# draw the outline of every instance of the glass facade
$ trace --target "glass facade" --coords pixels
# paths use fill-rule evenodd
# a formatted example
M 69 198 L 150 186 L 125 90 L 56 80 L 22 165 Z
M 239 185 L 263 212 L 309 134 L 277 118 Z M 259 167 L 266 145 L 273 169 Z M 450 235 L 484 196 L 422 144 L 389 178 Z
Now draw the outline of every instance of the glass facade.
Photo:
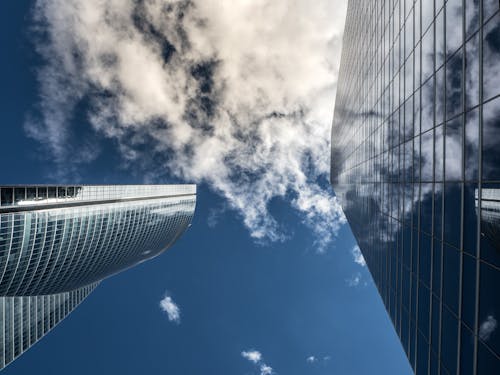
M 0 370 L 14 360 L 46 334 L 63 319 L 91 293 L 97 284 L 93 284 L 70 292 L 50 295 L 22 297 L 0 297 Z
M 190 224 L 194 213 L 196 198 L 196 185 L 96 186 L 82 186 L 0 186 L 0 313 L 3 318 L 3 351 L 0 347 L 0 367 L 9 363 L 65 316 L 104 278 L 158 255 L 172 245 Z
M 411 364 L 416 374 L 500 374 L 500 300 L 498 292 L 500 281 L 500 6 L 498 0 L 394 0 L 352 1 L 348 8 L 332 132 L 331 181 Z

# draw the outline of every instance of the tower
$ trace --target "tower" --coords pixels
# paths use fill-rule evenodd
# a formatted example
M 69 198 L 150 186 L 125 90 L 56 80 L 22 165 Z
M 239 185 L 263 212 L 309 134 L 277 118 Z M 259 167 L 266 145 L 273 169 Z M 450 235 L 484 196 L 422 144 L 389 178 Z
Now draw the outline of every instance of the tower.
M 73 310 L 103 279 L 158 255 L 171 246 L 189 226 L 194 213 L 196 198 L 196 185 L 139 185 L 95 186 L 80 185 L 76 186 L 0 186 L 0 325 L 0 369 L 8 364 L 37 341 Z
M 500 372 L 500 332 L 497 327 L 500 316 L 498 289 L 500 282 L 500 255 L 498 242 L 498 194 L 500 174 L 500 86 L 496 78 L 500 73 L 500 2 L 487 0 L 380 1 L 349 1 L 332 132 L 331 181 L 413 369 L 418 374 L 486 374 Z

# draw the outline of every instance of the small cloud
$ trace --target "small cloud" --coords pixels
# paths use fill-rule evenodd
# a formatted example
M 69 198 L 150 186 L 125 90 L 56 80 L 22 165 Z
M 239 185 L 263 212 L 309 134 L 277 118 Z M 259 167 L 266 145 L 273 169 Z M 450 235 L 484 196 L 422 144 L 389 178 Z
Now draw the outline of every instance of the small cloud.
M 209 212 L 207 219 L 207 224 L 209 227 L 210 228 L 214 228 L 218 223 L 220 217 L 225 211 L 225 207 L 218 209 L 210 209 Z
M 262 364 L 260 367 L 260 375 L 269 375 L 273 374 L 273 369 L 269 366 L 265 365 L 267 364 Z
M 331 358 L 332 357 L 328 355 L 328 356 L 319 357 L 312 355 L 308 357 L 307 356 L 306 361 L 311 364 L 316 363 L 323 363 L 328 362 Z
M 360 266 L 364 267 L 366 266 L 366 262 L 362 254 L 358 245 L 355 245 L 352 250 L 351 252 L 353 256 L 355 263 L 359 264 Z
M 479 329 L 479 337 L 484 341 L 485 341 L 489 340 L 493 332 L 496 330 L 497 326 L 497 321 L 494 317 L 493 315 L 488 315 L 485 321 L 482 322 Z
M 178 324 L 180 323 L 180 310 L 178 306 L 169 295 L 166 295 L 160 302 L 160 308 L 167 314 L 169 321 L 171 321 Z
M 260 352 L 255 350 L 251 350 L 249 351 L 242 351 L 241 354 L 243 357 L 250 361 L 254 363 L 256 363 L 260 362 L 262 357 Z
M 350 287 L 355 287 L 359 285 L 361 281 L 361 274 L 360 275 L 359 271 L 346 280 L 347 285 Z
M 260 374 L 261 375 L 271 375 L 275 373 L 272 367 L 268 366 L 267 364 L 262 361 L 262 356 L 260 352 L 256 350 L 252 349 L 253 350 L 246 351 L 242 351 L 241 353 L 242 357 L 259 366 Z

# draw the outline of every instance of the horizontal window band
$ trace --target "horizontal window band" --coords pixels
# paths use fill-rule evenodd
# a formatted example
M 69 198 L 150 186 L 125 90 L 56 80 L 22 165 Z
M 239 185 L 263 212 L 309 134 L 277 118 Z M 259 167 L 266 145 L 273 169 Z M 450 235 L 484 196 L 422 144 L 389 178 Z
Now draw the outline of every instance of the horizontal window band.
M 101 200 L 92 200 L 69 202 L 61 202 L 46 204 L 22 205 L 14 206 L 0 207 L 0 214 L 7 213 L 11 213 L 36 211 L 51 209 L 75 207 L 90 206 L 107 204 L 116 203 L 141 201 L 150 200 L 155 200 L 171 198 L 196 197 L 196 194 L 178 194 L 176 195 L 142 197 L 124 198 Z

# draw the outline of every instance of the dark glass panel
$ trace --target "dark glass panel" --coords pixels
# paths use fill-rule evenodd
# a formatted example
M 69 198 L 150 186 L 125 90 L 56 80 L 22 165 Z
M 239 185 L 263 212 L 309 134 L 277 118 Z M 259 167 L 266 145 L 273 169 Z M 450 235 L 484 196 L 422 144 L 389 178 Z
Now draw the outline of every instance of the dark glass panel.
M 497 374 L 500 367 L 500 359 L 491 352 L 482 342 L 478 341 L 477 369 L 477 374 Z
M 460 374 L 473 374 L 474 362 L 473 356 L 474 348 L 474 336 L 472 332 L 466 326 L 462 324 L 461 329 L 461 334 L 460 365 Z
M 477 224 L 478 216 L 477 218 L 476 199 L 475 194 L 477 194 L 477 184 L 465 184 L 464 187 L 464 239 L 463 237 L 464 245 L 464 251 L 471 255 L 476 256 L 477 238 Z
M 411 298 L 411 301 L 410 316 L 412 319 L 416 319 L 416 309 L 417 289 L 417 278 L 413 275 L 412 276 Z
M 47 187 L 38 187 L 37 190 L 37 194 L 38 200 L 42 200 L 47 199 Z
M 417 345 L 417 373 L 422 374 L 427 374 L 428 372 L 428 363 L 429 347 L 425 339 L 419 331 L 419 333 L 417 337 L 418 340 Z
M 441 240 L 442 230 L 442 207 L 443 183 L 435 183 L 434 186 L 434 236 Z
M 57 193 L 56 187 L 54 187 L 50 186 L 52 187 L 48 187 L 48 198 L 51 199 L 56 198 L 56 191 Z
M 445 244 L 443 250 L 443 300 L 452 311 L 456 314 L 458 314 L 458 305 L 460 273 L 460 253 L 454 248 Z
M 432 281 L 433 285 L 432 286 L 433 292 L 438 296 L 440 296 L 441 290 L 441 267 L 442 247 L 442 243 L 439 239 L 434 239 L 433 258 L 433 268 Z
M 409 342 L 408 344 L 409 336 L 409 319 L 408 312 L 404 309 L 402 310 L 401 331 L 401 341 L 406 354 L 407 354 L 408 357 L 409 351 Z
M 402 307 L 403 307 L 409 311 L 410 307 L 410 281 L 411 279 L 409 271 L 405 268 L 404 267 L 402 274 Z
M 433 295 L 432 298 L 432 317 L 431 324 L 431 347 L 433 351 L 437 354 L 439 350 L 439 343 L 440 317 L 441 305 L 438 299 Z
M 410 353 L 409 358 L 410 364 L 414 370 L 416 362 L 415 360 L 416 338 L 416 330 L 415 323 L 412 319 L 410 322 L 410 340 L 409 345 L 410 349 L 409 350 Z
M 4 187 L 0 189 L 0 195 L 1 205 L 3 206 L 8 205 L 12 205 L 13 197 L 13 188 Z
M 452 375 L 456 373 L 457 363 L 458 329 L 458 323 L 456 318 L 447 308 L 443 306 L 442 311 L 442 330 L 443 334 L 441 336 L 441 351 L 442 361 L 444 365 L 449 371 Z
M 426 234 L 422 234 L 420 239 L 419 264 L 419 277 L 422 282 L 430 288 L 431 263 L 431 254 L 432 238 Z
M 431 183 L 421 184 L 421 206 L 420 210 L 421 218 L 420 224 L 421 226 L 421 230 L 431 234 L 432 222 L 432 208 L 433 210 L 432 203 L 433 199 L 432 190 L 433 187 Z
M 64 187 L 58 187 L 57 190 L 57 197 L 61 199 L 64 199 L 66 196 L 66 188 Z
M 28 201 L 32 201 L 36 199 L 36 188 L 34 187 L 30 187 L 26 188 L 26 198 Z
M 439 375 L 439 362 L 436 355 L 431 351 L 430 365 L 429 374 L 432 375 Z
M 25 201 L 26 197 L 26 190 L 23 186 L 23 188 L 15 188 L 14 190 L 15 198 L 14 196 L 15 203 L 22 201 Z
M 417 273 L 418 257 L 418 251 L 419 245 L 418 247 L 419 241 L 419 237 L 421 234 L 418 230 L 414 229 L 412 233 L 413 233 L 412 240 L 412 273 L 415 274 Z
M 460 240 L 461 234 L 460 230 L 461 226 L 461 193 L 462 187 L 461 183 L 446 183 L 444 196 L 445 201 L 444 218 L 444 237 L 445 241 L 458 248 L 460 245 Z
M 476 259 L 464 253 L 463 258 L 463 268 L 462 291 L 462 319 L 470 328 L 474 327 L 475 314 L 476 298 Z
M 419 330 L 423 333 L 425 338 L 429 338 L 430 324 L 429 325 L 430 305 L 430 293 L 426 286 L 419 282 L 418 301 L 418 322 Z

